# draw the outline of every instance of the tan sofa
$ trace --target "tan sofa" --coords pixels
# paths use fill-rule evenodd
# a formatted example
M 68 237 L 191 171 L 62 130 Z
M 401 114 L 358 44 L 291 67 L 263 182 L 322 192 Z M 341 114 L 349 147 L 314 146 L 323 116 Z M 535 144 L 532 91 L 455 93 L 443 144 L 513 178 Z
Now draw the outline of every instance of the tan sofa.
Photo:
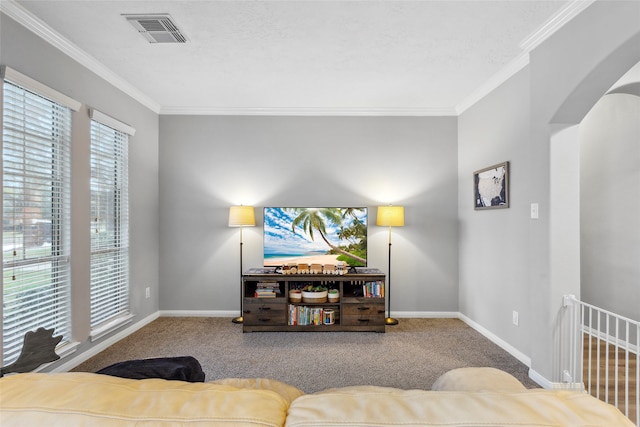
M 41 374 L 35 373 L 11 375 L 0 380 L 0 423 L 1 427 L 20 426 L 225 426 L 285 426 L 296 427 L 317 426 L 455 426 L 633 427 L 632 423 L 614 407 L 583 393 L 561 391 L 527 390 L 509 374 L 490 368 L 467 368 L 448 372 L 435 382 L 432 390 L 408 390 L 371 386 L 343 387 L 306 395 L 295 387 L 277 381 L 265 379 L 228 379 L 202 383 L 193 383 L 155 379 L 133 380 L 88 373 Z

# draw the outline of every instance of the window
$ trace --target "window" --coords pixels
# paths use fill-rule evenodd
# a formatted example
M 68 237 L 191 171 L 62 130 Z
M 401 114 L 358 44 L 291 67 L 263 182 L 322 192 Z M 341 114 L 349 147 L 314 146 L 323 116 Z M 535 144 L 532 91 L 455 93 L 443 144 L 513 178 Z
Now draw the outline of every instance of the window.
M 127 126 L 95 110 L 91 110 L 92 119 L 91 124 L 91 325 L 94 338 L 96 331 L 129 318 L 129 253 L 128 212 L 128 133 L 113 127 L 122 128 L 131 132 Z
M 71 340 L 70 274 L 70 156 L 72 109 L 77 110 L 80 104 L 8 68 L 3 68 L 3 127 L 2 131 L 3 199 L 2 213 L 3 217 L 2 237 L 3 243 L 3 318 L 2 335 L 3 365 L 14 361 L 20 353 L 25 333 L 42 327 L 55 329 L 54 335 L 63 335 L 62 344 Z

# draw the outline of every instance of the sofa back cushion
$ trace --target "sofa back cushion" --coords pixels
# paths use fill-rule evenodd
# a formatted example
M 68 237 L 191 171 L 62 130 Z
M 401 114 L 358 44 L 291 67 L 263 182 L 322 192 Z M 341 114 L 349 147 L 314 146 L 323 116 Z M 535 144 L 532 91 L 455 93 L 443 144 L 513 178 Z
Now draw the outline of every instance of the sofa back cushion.
M 460 427 L 464 426 L 573 427 L 614 426 L 621 427 L 635 427 L 618 409 L 583 393 L 539 390 L 512 392 L 477 392 L 402 390 L 392 388 L 369 386 L 357 386 L 328 390 L 299 397 L 290 406 L 286 426 L 291 427 L 324 426 L 350 426 L 387 427 L 391 425 L 414 426 L 435 426 Z
M 263 378 L 226 378 L 209 381 L 210 384 L 223 384 L 244 389 L 249 389 L 270 390 L 277 393 L 286 400 L 288 404 L 304 394 L 300 389 L 286 383 L 271 379 Z
M 1 427 L 24 426 L 89 426 L 94 427 L 135 425 L 139 427 L 148 426 L 252 426 L 276 427 L 284 425 L 289 402 L 275 391 L 260 389 L 244 389 L 224 384 L 194 383 L 156 379 L 135 380 L 90 373 L 65 373 L 55 374 L 29 373 L 0 378 L 0 423 Z
M 523 384 L 512 375 L 504 371 L 495 368 L 487 367 L 469 367 L 453 369 L 440 376 L 432 385 L 432 390 L 437 391 L 493 391 L 514 392 L 527 390 Z

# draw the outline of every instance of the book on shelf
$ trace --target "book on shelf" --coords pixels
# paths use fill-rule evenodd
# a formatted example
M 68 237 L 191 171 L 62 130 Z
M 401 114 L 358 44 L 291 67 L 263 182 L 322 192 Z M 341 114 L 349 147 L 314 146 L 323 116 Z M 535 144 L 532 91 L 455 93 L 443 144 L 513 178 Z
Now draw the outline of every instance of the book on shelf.
M 310 325 L 316 326 L 323 325 L 324 313 L 324 308 L 320 307 L 299 306 L 290 304 L 288 310 L 288 325 L 292 326 L 299 325 L 303 326 Z
M 275 274 L 276 272 L 276 268 L 274 267 L 264 267 L 260 268 L 250 268 L 246 270 L 245 274 Z
M 380 298 L 384 297 L 384 282 L 380 281 L 376 281 L 374 282 L 367 282 L 363 284 L 363 295 L 368 298 Z
M 360 267 L 356 267 L 356 272 L 359 274 L 382 274 L 382 272 L 377 268 Z
M 275 298 L 277 294 L 276 290 L 270 289 L 256 289 L 255 293 L 255 297 L 262 298 L 271 298 L 271 297 Z
M 276 293 L 274 292 L 255 292 L 254 297 L 259 298 L 276 298 Z
M 279 291 L 280 286 L 278 282 L 257 282 L 256 287 L 256 288 L 261 289 L 278 289 Z
M 280 286 L 278 282 L 258 282 L 256 285 L 256 289 L 253 295 L 257 298 L 274 298 L 281 293 Z

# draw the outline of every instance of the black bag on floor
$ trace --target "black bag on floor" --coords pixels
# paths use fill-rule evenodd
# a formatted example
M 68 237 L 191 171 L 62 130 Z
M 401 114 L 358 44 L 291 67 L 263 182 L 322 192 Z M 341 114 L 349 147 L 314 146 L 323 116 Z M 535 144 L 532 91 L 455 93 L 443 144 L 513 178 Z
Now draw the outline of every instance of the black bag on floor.
M 181 357 L 170 357 L 123 361 L 114 364 L 97 371 L 97 373 L 119 377 L 133 379 L 138 379 L 159 378 L 169 380 L 178 380 L 190 382 L 204 382 L 205 375 L 198 360 L 190 356 L 183 356 Z

